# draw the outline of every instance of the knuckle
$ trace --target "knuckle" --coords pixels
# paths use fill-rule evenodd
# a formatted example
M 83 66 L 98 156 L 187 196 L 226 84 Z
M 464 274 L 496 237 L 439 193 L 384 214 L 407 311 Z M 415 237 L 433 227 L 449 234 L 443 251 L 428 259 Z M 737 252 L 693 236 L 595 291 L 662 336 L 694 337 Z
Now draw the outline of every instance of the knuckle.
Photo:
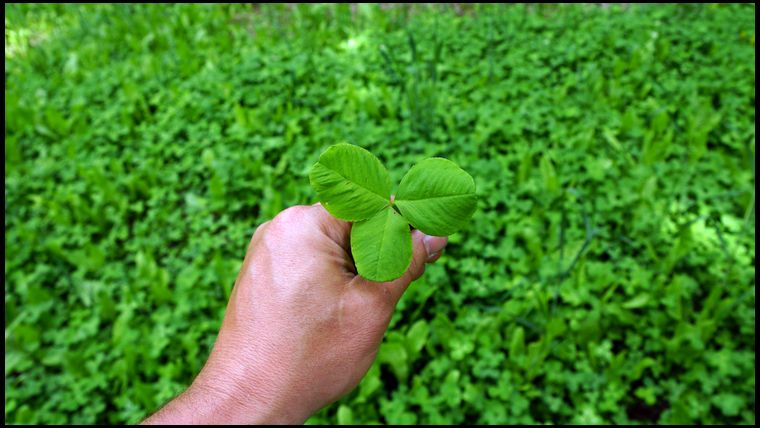
M 248 246 L 249 250 L 255 245 L 255 243 L 260 241 L 264 235 L 271 222 L 267 221 L 259 225 L 254 231 L 252 235 Z
M 302 220 L 305 214 L 308 207 L 302 206 L 293 206 L 284 210 L 277 215 L 272 221 L 275 224 L 281 225 L 282 224 L 286 224 Z
M 255 230 L 254 232 L 254 236 L 259 235 L 261 235 L 271 222 L 272 221 L 266 221 L 258 226 Z

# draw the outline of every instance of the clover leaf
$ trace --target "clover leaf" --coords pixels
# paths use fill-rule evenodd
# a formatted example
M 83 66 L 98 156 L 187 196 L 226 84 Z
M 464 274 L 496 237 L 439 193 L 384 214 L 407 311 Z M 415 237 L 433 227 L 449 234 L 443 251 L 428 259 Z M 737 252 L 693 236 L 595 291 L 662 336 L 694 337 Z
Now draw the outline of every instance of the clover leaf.
M 400 183 L 395 200 L 390 199 L 391 183 L 390 176 L 379 160 L 367 150 L 351 144 L 339 144 L 330 147 L 322 154 L 310 173 L 310 182 L 323 206 L 334 216 L 340 219 L 353 222 L 350 238 L 352 252 L 358 273 L 366 279 L 379 282 L 393 281 L 403 275 L 410 265 L 412 256 L 412 245 L 410 225 L 429 235 L 442 236 L 452 234 L 464 227 L 474 212 L 476 205 L 475 183 L 471 176 L 452 162 L 443 158 L 432 158 L 421 161 L 409 170 Z
M 338 144 L 329 148 L 321 155 L 319 160 L 312 169 L 310 175 L 310 183 L 319 196 L 321 202 L 327 211 L 336 217 L 348 221 L 355 221 L 367 219 L 385 207 L 390 205 L 391 180 L 387 171 L 376 157 L 366 150 L 362 148 L 348 144 Z
M 351 249 L 358 272 L 367 279 L 380 282 L 391 281 L 402 275 L 410 265 L 412 253 L 412 242 L 409 224 L 403 217 L 390 207 L 386 207 L 370 219 L 355 223 L 352 227 L 350 238 L 351 242 Z
M 395 201 L 402 215 L 416 228 L 429 235 L 440 236 L 450 235 L 463 227 L 473 214 L 476 204 L 475 186 L 473 178 L 469 174 L 447 159 L 441 158 L 431 158 L 422 161 L 413 167 L 403 178 L 399 186 Z

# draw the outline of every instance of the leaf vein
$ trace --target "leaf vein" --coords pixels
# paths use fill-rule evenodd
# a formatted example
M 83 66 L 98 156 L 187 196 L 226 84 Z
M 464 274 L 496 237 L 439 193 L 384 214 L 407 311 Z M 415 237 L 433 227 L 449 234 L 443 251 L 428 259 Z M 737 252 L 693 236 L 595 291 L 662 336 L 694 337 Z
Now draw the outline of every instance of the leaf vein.
M 372 194 L 377 196 L 384 201 L 387 199 L 384 196 L 377 192 L 369 188 L 364 186 L 360 183 L 349 178 L 345 176 L 335 169 L 328 166 L 323 163 L 324 167 L 333 172 L 349 183 L 359 187 L 366 190 Z
M 404 198 L 406 199 L 398 199 L 397 202 L 402 202 L 402 201 L 406 202 L 423 201 L 438 199 L 454 198 L 461 197 L 465 197 L 472 196 L 475 194 L 471 193 L 464 193 L 466 194 L 447 195 L 427 197 L 425 197 L 414 199 Z

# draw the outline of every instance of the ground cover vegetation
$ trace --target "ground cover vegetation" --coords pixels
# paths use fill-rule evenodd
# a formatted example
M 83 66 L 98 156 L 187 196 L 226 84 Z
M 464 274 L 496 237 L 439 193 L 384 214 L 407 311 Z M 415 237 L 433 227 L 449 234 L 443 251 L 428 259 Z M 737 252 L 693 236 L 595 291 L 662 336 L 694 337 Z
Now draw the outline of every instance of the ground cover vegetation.
M 206 361 L 249 240 L 256 226 L 289 206 L 317 202 L 308 173 L 326 147 L 345 142 L 370 150 L 389 171 L 392 184 L 422 158 L 446 157 L 471 174 L 477 186 L 477 206 L 471 220 L 451 238 L 444 254 L 402 297 L 375 364 L 354 392 L 313 416 L 307 423 L 755 423 L 755 45 L 755 5 L 373 5 L 7 5 L 5 9 L 5 423 L 136 423 L 184 389 Z

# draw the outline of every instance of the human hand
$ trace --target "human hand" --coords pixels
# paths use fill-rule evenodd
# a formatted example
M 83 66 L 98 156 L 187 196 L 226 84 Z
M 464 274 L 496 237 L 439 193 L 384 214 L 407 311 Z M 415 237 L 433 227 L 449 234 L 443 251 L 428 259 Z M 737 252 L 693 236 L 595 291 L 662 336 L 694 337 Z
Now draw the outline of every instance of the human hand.
M 436 261 L 448 239 L 444 237 L 430 237 L 416 230 L 412 233 L 413 259 L 406 273 L 395 281 L 384 283 L 371 282 L 357 275 L 350 253 L 349 236 L 351 224 L 332 217 L 319 203 L 311 206 L 294 206 L 283 211 L 272 220 L 259 226 L 252 238 L 233 290 L 217 340 L 206 364 L 189 389 L 143 423 L 189 423 L 302 423 L 314 412 L 335 401 L 355 388 L 371 366 L 398 301 L 410 283 L 424 273 L 426 263 Z

